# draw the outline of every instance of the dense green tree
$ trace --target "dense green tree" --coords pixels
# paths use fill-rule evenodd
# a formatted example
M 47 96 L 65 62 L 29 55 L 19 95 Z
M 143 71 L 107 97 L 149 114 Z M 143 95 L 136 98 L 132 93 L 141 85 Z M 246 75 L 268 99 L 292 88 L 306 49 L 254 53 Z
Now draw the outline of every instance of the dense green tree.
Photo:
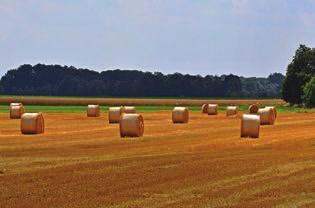
M 235 96 L 239 95 L 242 89 L 242 86 L 240 78 L 237 76 L 231 74 L 226 76 L 225 76 L 223 81 L 224 95 L 227 96 Z
M 284 76 L 280 73 L 273 73 L 269 75 L 268 78 L 267 78 L 270 83 L 279 84 L 280 82 L 280 86 L 281 86 L 284 79 Z
M 315 49 L 310 48 L 304 45 L 300 45 L 295 54 L 292 61 L 288 66 L 286 76 L 283 84 L 282 91 L 282 96 L 284 100 L 292 104 L 298 104 L 302 103 L 303 89 L 304 85 L 311 79 L 311 77 L 315 75 Z
M 311 80 L 306 84 L 303 90 L 304 92 L 304 94 L 302 98 L 303 98 L 303 103 L 308 107 L 315 107 L 315 76 L 313 76 Z

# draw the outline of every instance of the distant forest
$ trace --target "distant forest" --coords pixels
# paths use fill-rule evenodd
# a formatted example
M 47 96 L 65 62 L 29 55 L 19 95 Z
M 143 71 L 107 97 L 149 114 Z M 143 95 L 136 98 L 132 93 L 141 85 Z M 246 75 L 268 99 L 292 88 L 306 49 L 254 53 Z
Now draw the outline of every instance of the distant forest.
M 100 72 L 84 69 L 78 69 L 72 66 L 48 65 L 38 64 L 33 66 L 26 64 L 14 69 L 10 70 L 1 78 L 0 85 L 0 90 L 1 94 L 12 95 L 36 95 L 59 96 L 111 96 L 115 97 L 119 96 L 142 97 L 233 97 L 256 98 L 276 98 L 281 97 L 281 91 L 282 83 L 285 77 L 279 73 L 270 74 L 267 78 L 258 78 L 254 77 L 248 78 L 240 77 L 232 74 L 219 76 L 208 75 L 203 77 L 199 75 L 194 76 L 192 75 L 176 73 L 167 75 L 157 72 L 152 73 L 133 70 L 111 70 Z

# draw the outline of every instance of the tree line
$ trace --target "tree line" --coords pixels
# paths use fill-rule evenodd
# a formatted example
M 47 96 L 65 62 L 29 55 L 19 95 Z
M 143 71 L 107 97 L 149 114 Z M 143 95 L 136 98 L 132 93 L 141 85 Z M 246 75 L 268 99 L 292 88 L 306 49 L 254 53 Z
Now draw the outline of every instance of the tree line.
M 59 96 L 119 96 L 142 97 L 233 97 L 256 98 L 275 98 L 281 96 L 281 87 L 284 76 L 279 73 L 272 74 L 266 78 L 258 78 L 254 77 L 250 78 L 241 77 L 232 74 L 228 75 L 216 76 L 209 75 L 205 76 L 175 73 L 166 75 L 159 72 L 145 72 L 134 70 L 111 70 L 99 72 L 86 69 L 78 69 L 72 66 L 48 65 L 41 64 L 33 65 L 26 64 L 20 66 L 16 69 L 9 70 L 1 79 L 0 84 L 0 93 L 10 95 L 36 95 Z
M 300 45 L 287 69 L 285 78 L 281 73 L 274 73 L 265 78 L 250 77 L 246 78 L 231 74 L 229 75 L 216 76 L 208 75 L 203 77 L 199 75 L 194 76 L 186 74 L 175 73 L 165 75 L 159 72 L 145 72 L 134 70 L 111 70 L 100 72 L 84 69 L 78 69 L 72 66 L 50 65 L 38 64 L 33 66 L 28 64 L 22 65 L 15 69 L 10 70 L 0 79 L 0 93 L 6 95 L 35 95 L 68 96 L 111 96 L 116 97 L 120 96 L 141 97 L 229 97 L 252 98 L 283 98 L 286 102 L 311 107 L 315 106 L 315 49 L 304 45 Z

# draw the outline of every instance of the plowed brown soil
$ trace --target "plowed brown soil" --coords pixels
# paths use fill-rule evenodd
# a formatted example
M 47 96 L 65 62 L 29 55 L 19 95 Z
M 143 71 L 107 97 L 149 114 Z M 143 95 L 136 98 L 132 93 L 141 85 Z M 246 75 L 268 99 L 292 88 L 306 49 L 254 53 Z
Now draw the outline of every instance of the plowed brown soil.
M 236 100 L 238 99 L 233 100 L 223 99 L 222 100 L 218 99 L 161 99 L 129 98 L 57 98 L 51 97 L 53 98 L 31 97 L 12 97 L 0 97 L 0 103 L 21 102 L 25 104 L 39 103 L 46 104 L 74 104 L 72 105 L 81 104 L 89 104 L 112 105 L 116 104 L 127 105 L 201 105 L 205 103 L 224 104 L 251 104 L 255 103 L 267 105 L 278 105 L 285 104 L 284 100 L 278 99 L 242 99 Z
M 238 118 L 227 119 L 222 113 L 218 116 L 209 116 L 199 113 L 192 113 L 188 124 L 171 124 L 171 112 L 163 111 L 154 113 L 144 113 L 145 125 L 145 134 L 144 138 L 123 139 L 119 137 L 118 125 L 108 124 L 106 113 L 99 118 L 87 118 L 85 113 L 45 114 L 46 132 L 42 135 L 21 135 L 19 131 L 19 120 L 9 120 L 7 114 L 0 114 L 0 207 L 113 207 L 259 207 L 315 207 L 315 113 L 280 113 L 275 126 L 262 126 L 260 139 L 243 139 L 239 138 L 240 122 Z

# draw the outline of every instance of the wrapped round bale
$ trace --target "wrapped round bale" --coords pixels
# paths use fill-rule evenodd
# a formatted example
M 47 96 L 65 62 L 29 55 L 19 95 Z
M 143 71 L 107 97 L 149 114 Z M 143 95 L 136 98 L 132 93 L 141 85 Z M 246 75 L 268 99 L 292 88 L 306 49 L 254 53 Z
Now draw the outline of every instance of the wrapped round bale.
M 275 107 L 273 106 L 267 106 L 264 108 L 270 108 L 274 111 L 275 117 L 276 119 L 277 117 L 277 111 Z
M 118 123 L 120 122 L 120 118 L 123 112 L 124 112 L 124 108 L 122 107 L 109 107 L 108 115 L 109 121 L 109 123 Z
M 187 107 L 174 107 L 173 111 L 172 112 L 172 119 L 173 123 L 188 123 L 189 119 L 189 111 Z
M 88 105 L 87 108 L 87 116 L 90 117 L 99 117 L 100 115 L 100 106 L 98 105 Z
M 275 120 L 275 115 L 274 111 L 270 108 L 262 108 L 258 110 L 258 114 L 260 117 L 260 124 L 263 125 L 273 125 Z
M 252 114 L 257 114 L 257 113 L 259 109 L 258 105 L 254 104 L 253 104 L 249 106 L 249 113 Z
M 44 119 L 42 113 L 38 112 L 40 113 L 24 113 L 21 118 L 21 133 L 24 134 L 37 134 L 44 133 Z
M 133 106 L 124 106 L 124 113 L 133 114 L 137 113 L 136 112 L 136 108 Z
M 24 106 L 22 105 L 14 105 L 10 106 L 10 118 L 13 119 L 20 119 L 24 112 Z
M 208 104 L 203 104 L 201 110 L 202 108 L 202 113 L 208 113 Z
M 208 104 L 208 115 L 217 115 L 218 113 L 218 105 L 216 104 Z
M 238 106 L 228 106 L 226 110 L 226 116 L 229 116 L 227 117 L 232 116 L 236 116 L 238 114 L 238 110 L 239 110 Z
M 139 137 L 143 136 L 144 130 L 144 121 L 142 116 L 138 114 L 127 114 L 123 113 L 121 117 L 120 124 L 120 136 L 123 137 Z
M 245 114 L 242 116 L 241 125 L 241 137 L 246 137 L 257 138 L 259 137 L 260 123 L 260 117 L 259 115 Z

